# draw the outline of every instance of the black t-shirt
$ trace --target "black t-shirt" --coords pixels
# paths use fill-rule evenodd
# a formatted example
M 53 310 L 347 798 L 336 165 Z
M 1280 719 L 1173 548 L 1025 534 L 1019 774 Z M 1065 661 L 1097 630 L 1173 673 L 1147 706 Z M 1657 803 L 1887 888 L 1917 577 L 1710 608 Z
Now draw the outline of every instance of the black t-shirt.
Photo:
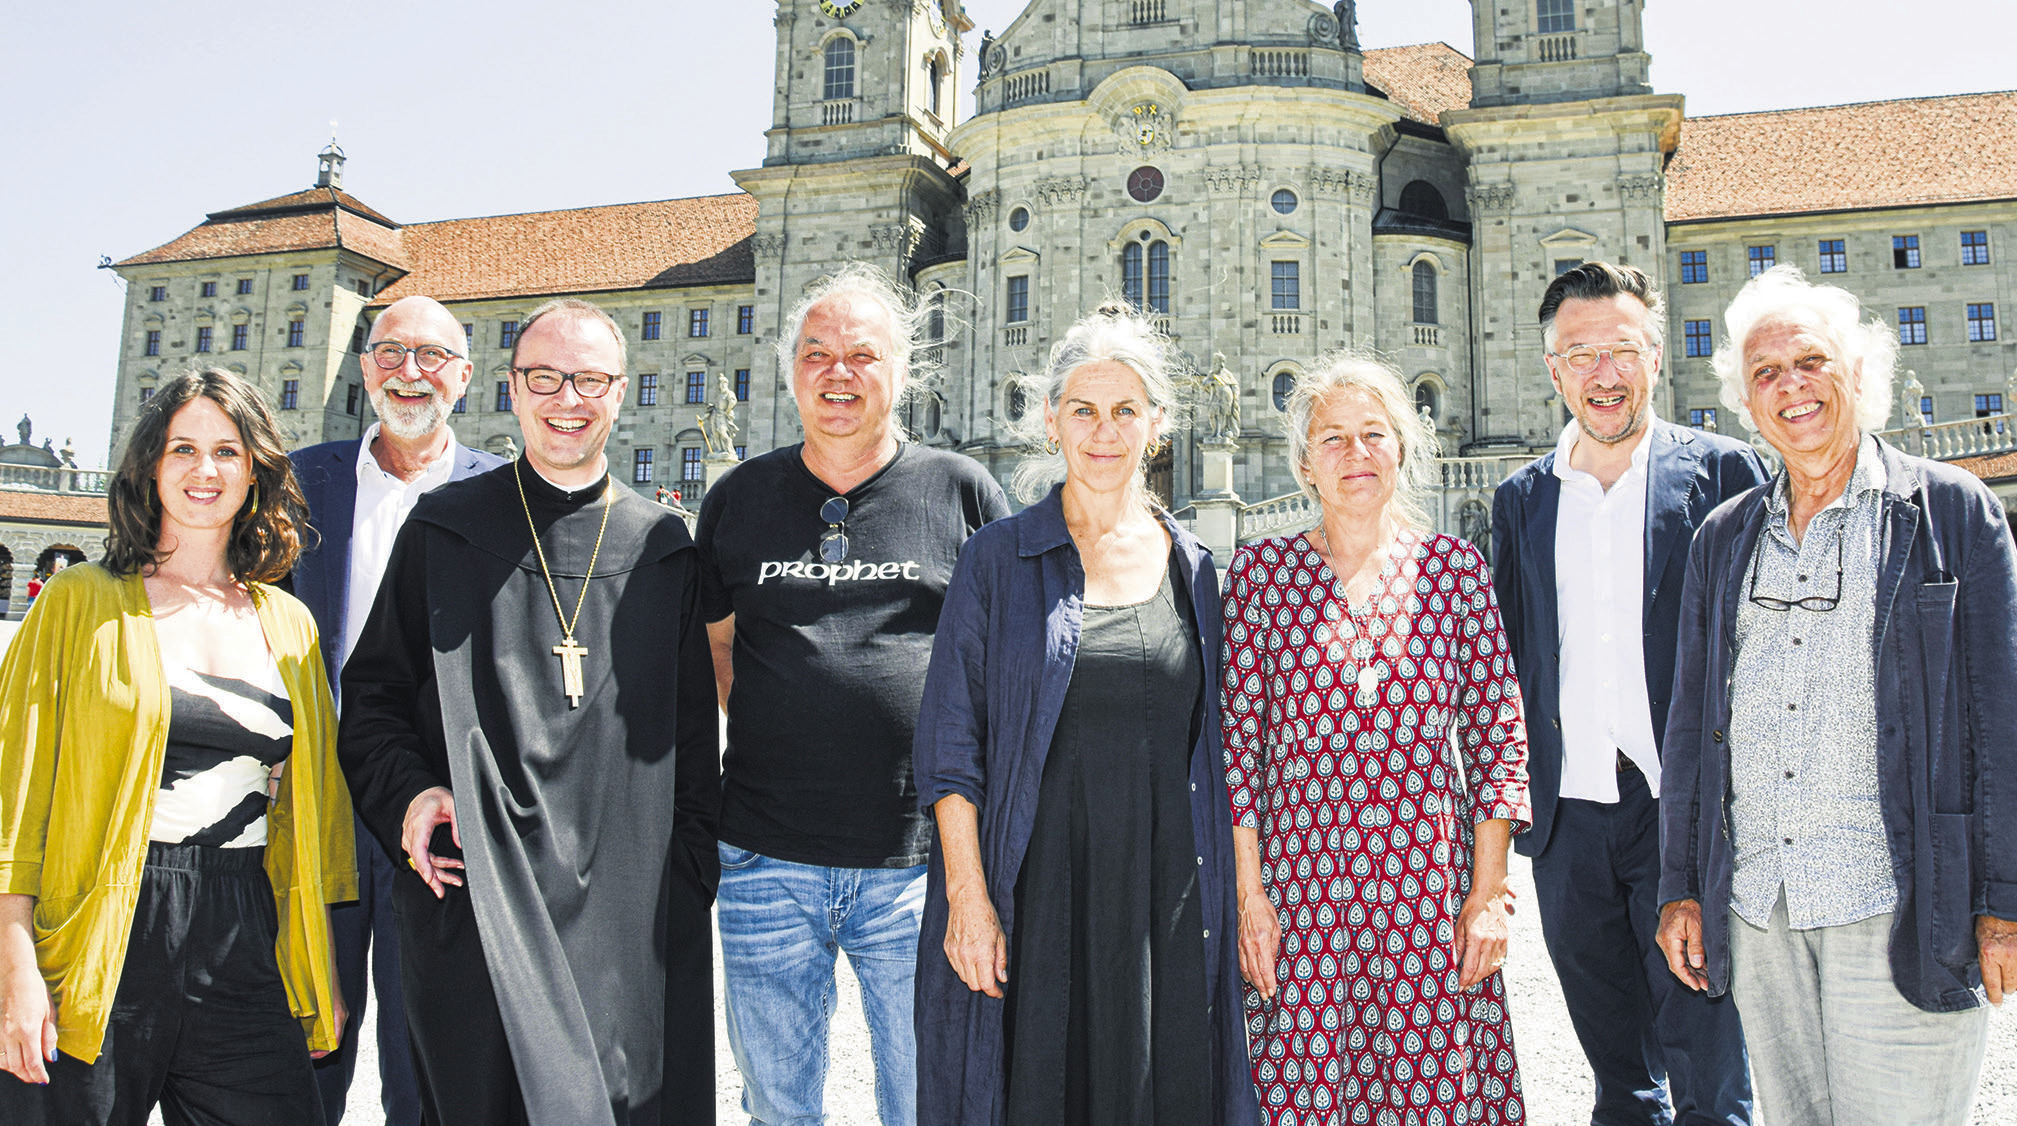
M 1002 489 L 977 462 L 963 456 L 905 443 L 881 471 L 846 494 L 848 555 L 838 564 L 822 563 L 818 546 L 828 527 L 819 510 L 836 493 L 805 468 L 798 445 L 768 452 L 737 467 L 707 491 L 698 522 L 704 615 L 712 622 L 735 615 L 734 678 L 729 704 L 719 839 L 776 859 L 834 867 L 905 867 L 926 861 L 929 827 L 919 811 L 912 769 L 912 741 L 938 616 L 959 549 L 974 529 L 1009 512 Z

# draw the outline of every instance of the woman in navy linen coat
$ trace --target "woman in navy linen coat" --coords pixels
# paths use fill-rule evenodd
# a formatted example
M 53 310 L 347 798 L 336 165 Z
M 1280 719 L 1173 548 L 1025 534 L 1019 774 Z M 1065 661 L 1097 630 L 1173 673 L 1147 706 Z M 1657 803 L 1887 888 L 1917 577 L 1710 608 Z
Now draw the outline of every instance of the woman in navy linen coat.
M 1011 1092 L 1010 1062 L 1028 1061 L 1031 1043 L 1014 1044 L 1005 1027 L 1022 990 L 1064 991 L 1056 980 L 1018 980 L 1019 922 L 1102 906 L 1018 897 L 1017 886 L 1057 826 L 1057 770 L 1047 779 L 1045 762 L 1075 737 L 1066 716 L 1089 620 L 1114 609 L 1087 600 L 1088 577 L 1078 538 L 1086 536 L 1082 474 L 1138 476 L 1143 447 L 1167 424 L 1172 395 L 1158 336 L 1138 316 L 1104 309 L 1077 325 L 1056 348 L 1041 383 L 1044 419 L 1065 453 L 1067 480 L 1026 511 L 982 528 L 964 546 L 941 614 L 916 737 L 915 764 L 921 805 L 939 821 L 930 864 L 917 970 L 918 1122 L 927 1126 L 995 1126 L 1030 1114 L 1028 1075 Z M 1145 542 L 1142 571 L 1163 568 L 1165 603 L 1188 609 L 1186 667 L 1202 671 L 1195 711 L 1171 699 L 1191 739 L 1184 777 L 1166 776 L 1188 806 L 1190 837 L 1180 861 L 1195 873 L 1192 915 L 1202 925 L 1201 999 L 1142 987 L 1157 998 L 1152 1028 L 1174 1007 L 1204 1035 L 1181 1048 L 1199 1063 L 1190 1075 L 1152 1069 L 1154 1090 L 1051 1093 L 1048 1101 L 1070 1121 L 1195 1121 L 1227 1126 L 1258 1124 L 1241 1009 L 1230 806 L 1225 787 L 1216 691 L 1222 631 L 1216 570 L 1208 550 L 1161 511 L 1140 505 L 1145 493 L 1136 487 L 1126 517 Z M 948 862 L 955 895 L 976 872 L 984 878 L 986 904 L 948 902 Z M 1195 1118 L 1169 1108 L 1169 1088 L 1183 1088 L 1198 1100 Z M 1140 777 L 1101 778 L 1099 789 L 1148 788 Z M 1073 1028 L 1073 1037 L 1140 1034 L 1140 1030 Z M 1169 722 L 1169 716 L 1128 715 L 1122 721 L 1144 727 Z M 1041 479 L 1056 461 L 1025 466 L 1024 481 Z M 1087 458 L 1085 449 L 1126 445 L 1126 454 Z M 1046 1047 L 1045 1069 L 1071 1070 L 1054 1059 L 1066 1049 Z M 1167 961 L 1157 961 L 1149 977 L 1165 976 Z M 1107 585 L 1095 562 L 1094 592 Z

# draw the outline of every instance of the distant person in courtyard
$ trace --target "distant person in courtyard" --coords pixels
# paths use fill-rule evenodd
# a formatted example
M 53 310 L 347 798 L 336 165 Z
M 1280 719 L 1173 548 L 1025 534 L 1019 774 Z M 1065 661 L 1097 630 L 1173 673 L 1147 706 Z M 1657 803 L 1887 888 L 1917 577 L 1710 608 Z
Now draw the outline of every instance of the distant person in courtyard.
M 1714 363 L 1725 404 L 1779 453 L 1784 467 L 1774 479 L 1719 507 L 1692 543 L 1680 620 L 1676 690 L 1665 737 L 1660 943 L 1674 975 L 1691 988 L 1732 995 L 1743 1015 L 1761 1117 L 1776 1123 L 1967 1124 L 1985 1049 L 1988 1004 L 2017 989 L 2017 615 L 2017 557 L 2001 502 L 1967 470 L 1903 454 L 1874 435 L 1889 415 L 1897 349 L 1893 328 L 1864 317 L 1855 296 L 1779 266 L 1748 282 L 1730 305 Z

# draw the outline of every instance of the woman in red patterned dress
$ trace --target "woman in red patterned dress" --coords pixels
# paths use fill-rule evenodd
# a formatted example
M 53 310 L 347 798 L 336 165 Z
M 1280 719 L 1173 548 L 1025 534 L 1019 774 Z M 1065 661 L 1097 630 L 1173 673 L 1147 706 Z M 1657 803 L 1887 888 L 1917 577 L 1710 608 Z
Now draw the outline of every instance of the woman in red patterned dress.
M 1237 856 L 1241 954 L 1256 1084 L 1269 1126 L 1493 1124 L 1525 1121 L 1500 966 L 1508 938 L 1507 849 L 1511 833 L 1527 827 L 1526 742 L 1519 696 L 1486 564 L 1470 542 L 1431 532 L 1420 502 L 1435 474 L 1435 435 L 1413 410 L 1397 372 L 1359 355 L 1327 356 L 1299 381 L 1288 404 L 1292 464 L 1322 517 L 1310 532 L 1247 544 L 1232 559 L 1225 598 L 1224 729 Z

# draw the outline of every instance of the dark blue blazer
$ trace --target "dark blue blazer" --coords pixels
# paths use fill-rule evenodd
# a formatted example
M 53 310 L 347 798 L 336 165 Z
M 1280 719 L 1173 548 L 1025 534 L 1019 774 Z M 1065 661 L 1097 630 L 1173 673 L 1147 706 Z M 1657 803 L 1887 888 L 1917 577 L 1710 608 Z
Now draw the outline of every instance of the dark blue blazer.
M 308 505 L 311 533 L 305 536 L 303 550 L 290 576 L 291 592 L 307 605 L 317 623 L 323 655 L 332 690 L 340 683 L 336 662 L 346 629 L 347 572 L 356 496 L 356 466 L 361 438 L 304 447 L 290 455 Z M 451 453 L 453 460 L 449 480 L 459 480 L 503 464 L 502 457 L 456 444 Z
M 1516 850 L 1527 857 L 1541 856 L 1550 841 L 1560 790 L 1564 756 L 1562 741 L 1555 547 L 1560 481 L 1555 474 L 1556 454 L 1551 452 L 1513 474 L 1496 491 L 1493 509 L 1492 548 L 1494 585 L 1522 692 L 1528 730 L 1532 828 L 1513 839 Z M 1674 675 L 1678 623 L 1690 541 L 1704 520 L 1720 503 L 1768 479 L 1759 455 L 1743 442 L 1655 419 L 1650 439 L 1643 589 L 1643 645 L 1646 682 L 1656 747 L 1665 729 Z

